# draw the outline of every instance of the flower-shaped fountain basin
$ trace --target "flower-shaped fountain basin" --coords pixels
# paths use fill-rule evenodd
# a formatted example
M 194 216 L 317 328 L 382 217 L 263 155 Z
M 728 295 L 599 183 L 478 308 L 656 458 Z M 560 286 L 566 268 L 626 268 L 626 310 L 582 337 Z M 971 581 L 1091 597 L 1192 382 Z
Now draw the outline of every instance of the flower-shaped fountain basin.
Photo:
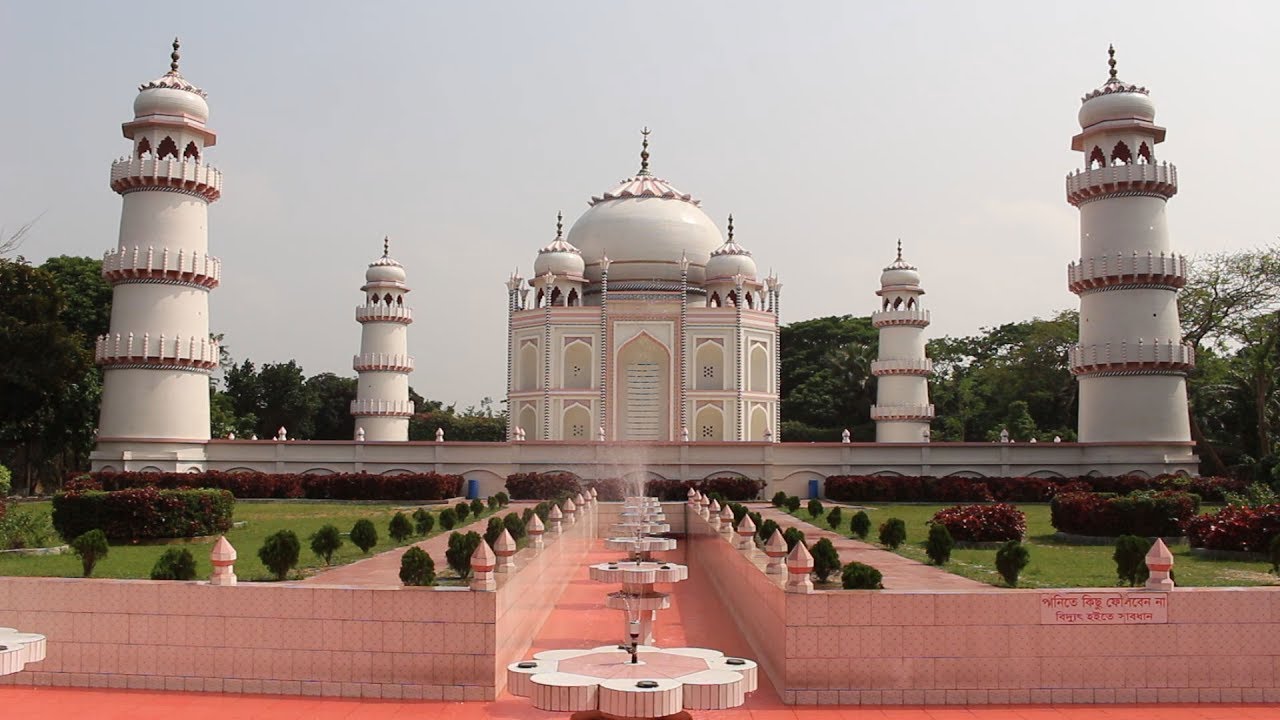
M 45 636 L 32 633 L 22 633 L 13 628 L 0 627 L 0 675 L 8 675 L 22 671 L 26 664 L 39 662 L 45 659 L 46 651 L 46 641 Z
M 657 583 L 674 583 L 688 579 L 688 567 L 679 564 L 651 561 L 638 563 L 627 561 L 622 561 L 615 563 L 600 563 L 589 567 L 589 577 L 595 581 L 609 583 L 620 583 L 628 585 L 645 585 Z
M 638 537 L 614 537 L 605 539 L 605 545 L 608 549 L 618 551 L 647 553 L 669 551 L 674 550 L 678 542 L 673 538 L 650 536 L 642 536 Z

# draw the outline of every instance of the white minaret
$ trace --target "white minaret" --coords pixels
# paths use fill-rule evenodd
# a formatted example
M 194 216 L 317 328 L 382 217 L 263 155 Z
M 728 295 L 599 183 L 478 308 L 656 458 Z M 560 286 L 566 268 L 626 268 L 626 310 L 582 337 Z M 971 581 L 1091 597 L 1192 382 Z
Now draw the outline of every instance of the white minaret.
M 1146 89 L 1117 79 L 1113 47 L 1110 51 L 1110 77 L 1104 85 L 1085 96 L 1078 117 L 1083 131 L 1072 139 L 1072 148 L 1084 153 L 1087 168 L 1066 178 L 1067 201 L 1080 209 L 1081 256 L 1068 267 L 1069 288 L 1080 296 L 1079 344 L 1070 353 L 1071 370 L 1079 379 L 1079 441 L 1084 442 L 1190 441 L 1185 375 L 1194 365 L 1193 351 L 1182 342 L 1176 295 L 1186 280 L 1186 260 L 1171 251 L 1166 218 L 1166 201 L 1177 192 L 1176 167 L 1155 161 L 1155 146 L 1165 139 L 1165 129 L 1154 124 L 1155 109 Z
M 209 114 L 204 91 L 186 81 L 179 72 L 179 42 L 174 40 L 169 73 L 140 87 L 133 105 L 135 118 L 123 125 L 123 135 L 132 142 L 129 155 L 112 163 L 109 185 L 123 198 L 118 247 L 104 255 L 103 276 L 114 287 L 109 334 L 97 338 L 95 356 L 105 371 L 98 440 L 106 444 L 118 439 L 149 439 L 176 443 L 207 440 L 210 436 L 209 375 L 219 364 L 219 347 L 209 336 L 209 291 L 220 283 L 220 261 L 208 254 L 208 205 L 221 196 L 222 174 L 204 163 L 204 151 L 215 144 L 216 134 L 205 126 Z
M 355 419 L 356 438 L 368 441 L 407 441 L 409 420 L 415 409 L 409 398 L 409 376 L 415 363 L 407 351 L 407 327 L 412 321 L 412 310 L 404 303 L 404 297 L 409 291 L 403 266 L 389 256 L 389 241 L 384 238 L 384 251 L 381 257 L 369 264 L 364 285 L 365 304 L 356 308 L 356 319 L 362 326 L 360 354 L 353 356 L 353 367 L 358 373 L 357 399 L 352 402 L 351 413 Z
M 871 408 L 871 417 L 876 422 L 876 442 L 928 442 L 930 423 L 934 416 L 934 406 L 929 402 L 928 377 L 933 371 L 932 361 L 927 358 L 924 330 L 931 322 L 929 311 L 921 308 L 920 300 L 924 292 L 917 269 L 903 260 L 900 240 L 896 260 L 884 270 L 881 276 L 881 288 L 875 293 L 881 297 L 881 309 L 871 314 L 872 323 L 879 331 L 878 359 L 872 363 L 871 374 L 877 377 L 877 404 Z

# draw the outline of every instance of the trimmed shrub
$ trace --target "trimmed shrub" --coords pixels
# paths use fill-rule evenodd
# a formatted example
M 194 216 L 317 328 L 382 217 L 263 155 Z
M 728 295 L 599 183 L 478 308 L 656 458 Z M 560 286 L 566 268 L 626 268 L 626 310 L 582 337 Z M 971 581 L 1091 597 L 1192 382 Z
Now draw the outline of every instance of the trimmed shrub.
M 413 515 L 416 535 L 424 536 L 434 529 L 435 520 L 434 516 L 429 512 L 422 508 L 418 508 Z
M 110 542 L 125 542 L 162 538 L 175 538 L 205 536 L 224 533 L 231 528 L 235 498 L 226 490 L 162 490 L 152 487 L 115 491 L 73 490 L 56 494 L 53 499 L 52 523 L 63 539 L 75 538 L 93 529 L 101 529 Z
M 489 496 L 486 501 L 487 506 L 489 510 L 496 510 L 500 504 L 498 498 L 495 496 Z
M 394 501 L 441 500 L 461 495 L 463 480 L 462 476 L 431 473 L 409 473 L 394 475 L 376 475 L 365 473 L 336 473 L 325 475 L 311 474 L 207 471 L 198 473 L 156 472 L 147 473 L 103 471 L 80 476 L 73 482 L 83 484 L 82 478 L 88 478 L 90 489 L 115 490 L 149 487 L 160 489 L 195 488 L 229 490 L 236 498 L 300 498 L 338 500 L 390 500 Z
M 486 505 L 484 501 L 478 498 L 471 500 L 470 506 L 471 514 L 478 518 L 485 511 Z
M 359 548 L 362 552 L 367 554 L 372 547 L 376 546 L 378 539 L 376 529 L 371 521 L 361 517 L 353 526 L 349 534 L 351 542 Z
M 814 567 L 813 572 L 819 582 L 825 583 L 833 573 L 839 572 L 842 566 L 837 550 L 829 539 L 821 538 L 809 549 L 814 561 Z
M 1146 570 L 1145 557 L 1152 543 L 1141 537 L 1127 534 L 1118 537 L 1116 543 L 1113 557 L 1119 582 L 1134 586 L 1141 580 L 1142 571 Z
M 1280 504 L 1257 507 L 1227 506 L 1215 513 L 1200 515 L 1190 518 L 1182 525 L 1191 546 L 1215 550 L 1255 552 L 1264 552 L 1270 547 L 1271 539 L 1280 534 Z
M 794 513 L 799 510 L 801 503 L 799 496 L 789 496 L 785 502 L 785 507 L 789 512 Z
M 843 522 L 843 518 L 842 509 L 838 506 L 831 509 L 826 518 L 829 527 L 834 530 L 839 530 Z
M 389 523 L 388 534 L 391 539 L 398 544 L 401 543 L 413 534 L 413 527 L 408 517 L 402 512 L 397 512 L 392 518 Z
M 504 507 L 509 504 L 510 498 L 506 492 L 500 491 L 494 495 L 498 502 L 499 507 Z
M 196 566 L 194 557 L 188 548 L 168 548 L 155 563 L 150 573 L 150 580 L 172 580 L 187 581 L 194 580 L 196 576 Z
M 1060 493 L 1086 491 L 1125 494 L 1146 490 L 1178 490 L 1191 492 L 1207 500 L 1225 500 L 1224 493 L 1242 491 L 1246 484 L 1242 481 L 1230 478 L 1193 478 L 1175 475 L 1166 475 L 1149 478 L 1137 476 L 1059 478 L 1013 477 L 962 478 L 958 477 L 898 476 L 833 476 L 826 478 L 824 494 L 829 500 L 848 502 L 1005 502 L 1013 503 L 1047 502 Z
M 765 486 L 763 481 L 737 476 L 722 476 L 696 481 L 686 481 L 659 479 L 651 479 L 646 482 L 644 490 L 645 495 L 672 502 L 686 500 L 689 489 L 695 489 L 711 497 L 721 498 L 721 504 L 725 501 L 746 501 L 756 499 Z
M 109 554 L 109 548 L 107 537 L 103 531 L 98 529 L 92 529 L 78 536 L 70 542 L 70 546 L 74 553 L 81 558 L 83 577 L 90 577 L 98 561 Z
M 574 495 L 582 489 L 581 481 L 576 476 L 566 473 L 541 473 L 531 472 L 508 475 L 505 485 L 510 497 L 517 500 L 537 499 L 542 500 L 552 500 Z
M 486 529 L 483 535 L 483 538 L 492 548 L 504 530 L 503 518 L 497 516 L 493 516 L 488 519 Z
M 313 553 L 324 560 L 325 565 L 331 564 L 332 555 L 344 544 L 339 529 L 331 524 L 325 524 L 310 536 L 309 545 Z
M 951 553 L 955 543 L 947 527 L 939 523 L 930 523 L 929 531 L 926 543 L 926 553 L 933 563 L 939 565 L 945 565 L 950 559 Z
M 457 524 L 457 515 L 453 508 L 444 508 L 439 514 L 439 520 L 441 527 L 445 530 L 452 530 Z
M 446 559 L 448 566 L 452 569 L 464 580 L 468 579 L 471 574 L 471 558 L 482 540 L 481 536 L 475 532 L 453 532 L 449 537 L 446 553 Z
M 776 531 L 780 530 L 780 526 L 772 519 L 764 519 L 757 527 L 757 536 L 762 543 L 767 542 L 773 535 Z
M 1030 553 L 1027 548 L 1020 542 L 1016 540 L 1009 540 L 997 550 L 995 562 L 998 571 L 1009 587 L 1016 587 L 1021 571 L 1028 565 Z
M 865 511 L 860 510 L 851 517 L 850 527 L 853 533 L 861 540 L 865 540 L 871 528 L 871 520 Z
M 851 562 L 844 566 L 842 573 L 842 585 L 843 589 L 867 590 L 882 589 L 882 573 L 873 567 L 859 562 Z
M 405 551 L 401 558 L 399 577 L 405 586 L 432 586 L 435 581 L 435 568 L 434 561 L 426 551 L 417 546 L 412 546 Z
M 758 529 L 763 525 L 763 518 L 761 513 L 757 512 L 752 512 L 748 511 L 747 515 L 751 520 L 753 525 Z
M 526 529 L 524 521 L 516 513 L 512 512 L 507 514 L 502 520 L 502 524 L 514 540 L 518 541 L 526 536 Z
M 777 491 L 770 502 L 776 508 L 781 508 L 785 503 L 787 499 L 786 493 L 782 491 Z
M 522 522 L 527 525 L 536 513 L 533 507 L 528 507 L 523 510 L 520 516 Z
M 898 518 L 888 518 L 879 528 L 879 542 L 887 547 L 891 549 L 897 549 L 906 539 L 907 534 L 906 529 L 905 522 Z
M 822 503 L 817 499 L 815 498 L 808 501 L 806 509 L 811 518 L 815 519 L 821 515 L 822 515 L 824 509 Z
M 1189 493 L 1175 490 L 1159 491 L 1138 491 L 1120 496 L 1109 493 L 1066 493 L 1055 496 L 1051 503 L 1051 522 L 1056 529 L 1063 532 L 1094 536 L 1117 536 L 1129 534 L 1145 537 L 1182 535 L 1184 525 L 1199 511 L 1199 498 Z
M 735 528 L 741 522 L 742 518 L 746 516 L 748 511 L 745 505 L 731 501 L 728 506 L 733 514 L 733 524 Z
M 804 532 L 795 527 L 788 527 L 783 532 L 783 537 L 787 544 L 788 553 L 794 548 L 796 544 L 805 542 L 805 537 Z
M 272 572 L 277 580 L 284 580 L 291 569 L 298 564 L 300 552 L 300 543 L 296 534 L 290 530 L 281 530 L 267 537 L 263 545 L 258 551 L 258 556 L 265 567 Z
M 944 509 L 936 513 L 930 522 L 935 525 L 944 526 L 954 540 L 969 542 L 990 542 L 1014 540 L 1021 540 L 1026 533 L 1026 521 L 1025 514 L 1012 505 L 1002 503 L 981 505 L 959 505 Z
M 551 503 L 543 501 L 534 506 L 534 512 L 545 525 L 548 521 L 549 514 L 551 507 Z
M 465 501 L 457 503 L 454 509 L 457 516 L 460 522 L 465 523 L 467 520 L 471 512 L 471 507 L 469 503 Z

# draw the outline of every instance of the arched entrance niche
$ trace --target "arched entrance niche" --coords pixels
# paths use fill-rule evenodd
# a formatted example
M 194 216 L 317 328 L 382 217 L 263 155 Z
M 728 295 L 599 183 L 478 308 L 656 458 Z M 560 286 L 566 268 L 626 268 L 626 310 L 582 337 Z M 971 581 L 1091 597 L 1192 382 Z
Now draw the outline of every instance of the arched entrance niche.
M 713 405 L 708 405 L 701 408 L 695 416 L 695 432 L 692 439 L 696 442 L 724 441 L 724 417 L 720 408 Z
M 762 406 L 755 406 L 751 413 L 751 418 L 749 426 L 749 440 L 754 441 L 764 441 L 766 433 L 768 430 L 768 414 Z
M 667 349 L 650 334 L 642 332 L 623 346 L 617 356 L 617 399 L 616 420 L 619 437 L 624 440 L 669 440 L 670 384 L 670 355 Z
M 561 434 L 563 440 L 580 441 L 592 440 L 591 425 L 591 419 L 589 410 L 581 404 L 575 404 L 565 410 L 562 417 Z

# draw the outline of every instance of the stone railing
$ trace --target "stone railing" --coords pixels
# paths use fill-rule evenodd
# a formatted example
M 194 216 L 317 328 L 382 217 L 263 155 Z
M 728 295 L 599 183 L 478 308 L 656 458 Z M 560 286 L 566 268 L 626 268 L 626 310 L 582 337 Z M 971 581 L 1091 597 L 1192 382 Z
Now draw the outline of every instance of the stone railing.
M 1143 256 L 1136 252 L 1126 255 L 1120 253 L 1081 259 L 1068 265 L 1068 287 L 1072 292 L 1080 293 L 1086 290 L 1102 287 L 1133 285 L 1151 285 L 1177 289 L 1186 285 L 1187 263 L 1185 256 L 1161 253 L 1157 255 L 1149 251 Z
M 875 376 L 894 375 L 930 375 L 933 371 L 933 363 L 931 359 L 924 358 L 922 359 L 890 359 L 873 361 L 870 366 L 871 374 Z
M 1077 205 L 1100 196 L 1122 193 L 1134 193 L 1154 195 L 1168 198 L 1177 193 L 1177 168 L 1167 163 L 1161 164 L 1136 164 L 1112 166 L 1074 172 L 1066 177 L 1066 190 L 1068 202 Z
M 109 369 L 129 367 L 210 371 L 218 366 L 220 355 L 220 347 L 218 343 L 205 337 L 170 335 L 153 336 L 149 333 L 116 333 L 99 336 L 95 343 L 95 362 Z
M 354 416 L 412 416 L 415 408 L 413 401 L 402 401 L 358 399 L 351 402 L 350 413 Z
M 1171 339 L 1138 339 L 1132 343 L 1127 342 L 1083 345 L 1076 345 L 1070 349 L 1068 358 L 1072 374 L 1083 375 L 1098 373 L 1163 371 L 1168 372 L 1185 372 L 1195 366 L 1194 350 L 1191 345 Z
M 931 420 L 935 413 L 933 404 L 896 404 L 894 405 L 875 405 L 871 407 L 870 416 L 873 421 L 904 421 Z
M 104 254 L 102 265 L 102 275 L 108 283 L 115 284 L 130 282 L 169 282 L 186 284 L 213 289 L 220 283 L 221 261 L 216 257 L 182 249 L 172 252 L 166 247 L 157 251 L 153 246 L 134 246 L 130 248 L 117 248 Z
M 161 160 L 150 157 L 137 158 L 125 157 L 112 163 L 110 177 L 110 188 L 121 194 L 149 188 L 166 188 L 189 192 L 204 198 L 210 202 L 216 201 L 220 196 L 222 188 L 222 174 L 216 169 L 197 160 L 172 158 Z
M 871 320 L 873 327 L 900 326 L 927 327 L 931 321 L 931 315 L 929 310 L 915 309 L 891 309 L 876 311 L 871 314 Z
M 390 306 L 382 304 L 357 306 L 355 312 L 356 320 L 361 323 L 370 322 L 394 322 L 408 324 L 413 322 L 413 312 L 411 308 L 403 306 Z
M 379 353 L 364 353 L 353 356 L 353 369 L 359 372 L 364 371 L 412 372 L 414 368 L 414 357 L 403 354 Z

